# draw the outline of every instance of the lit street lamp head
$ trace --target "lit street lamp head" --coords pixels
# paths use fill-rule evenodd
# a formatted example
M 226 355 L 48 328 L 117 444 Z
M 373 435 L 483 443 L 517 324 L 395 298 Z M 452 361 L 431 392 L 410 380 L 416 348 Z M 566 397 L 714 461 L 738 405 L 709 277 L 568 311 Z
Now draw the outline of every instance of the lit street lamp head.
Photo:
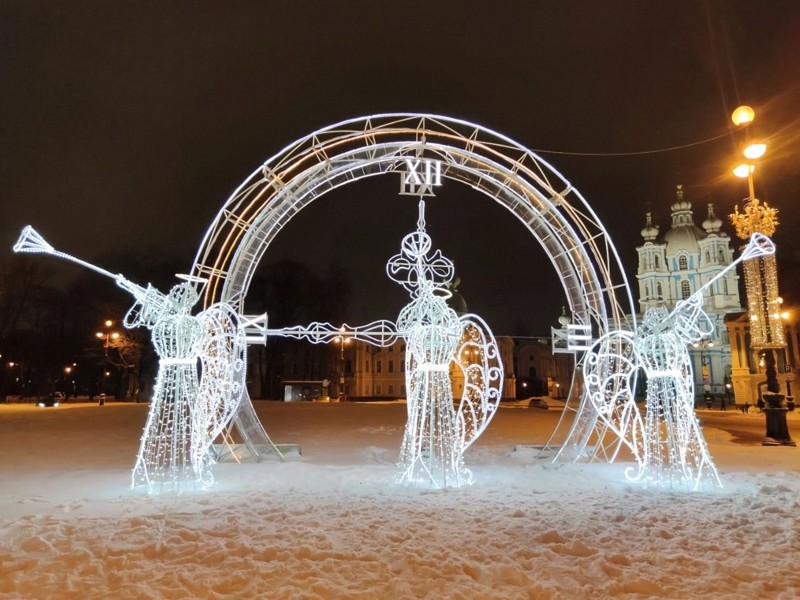
M 742 105 L 734 110 L 731 116 L 733 123 L 738 126 L 745 126 L 751 124 L 754 119 L 754 110 L 750 106 Z

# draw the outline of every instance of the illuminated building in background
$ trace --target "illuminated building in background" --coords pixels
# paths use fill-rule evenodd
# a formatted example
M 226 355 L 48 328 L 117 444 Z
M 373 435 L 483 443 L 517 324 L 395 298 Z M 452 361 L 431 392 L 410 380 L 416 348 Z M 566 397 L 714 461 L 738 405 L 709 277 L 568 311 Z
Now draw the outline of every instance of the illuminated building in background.
M 671 227 L 662 235 L 651 214 L 647 212 L 645 228 L 641 232 L 644 243 L 637 248 L 638 257 L 637 276 L 639 292 L 639 307 L 641 315 L 649 308 L 663 307 L 671 311 L 679 300 L 686 300 L 697 290 L 728 267 L 734 259 L 731 239 L 722 229 L 722 220 L 717 217 L 712 204 L 707 204 L 707 215 L 700 228 L 695 222 L 691 203 L 685 199 L 682 185 L 677 185 L 676 200 L 671 206 Z M 731 349 L 725 324 L 725 315 L 742 311 L 736 273 L 732 271 L 720 278 L 703 293 L 703 309 L 713 321 L 714 333 L 690 347 L 691 362 L 695 377 L 695 388 L 700 395 L 707 391 L 718 397 L 724 395 L 730 382 L 731 362 Z

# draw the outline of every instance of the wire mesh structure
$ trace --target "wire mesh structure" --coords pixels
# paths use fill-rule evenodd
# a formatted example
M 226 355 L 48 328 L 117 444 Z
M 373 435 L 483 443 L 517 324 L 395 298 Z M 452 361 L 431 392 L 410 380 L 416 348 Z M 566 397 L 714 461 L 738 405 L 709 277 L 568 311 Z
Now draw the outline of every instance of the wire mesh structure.
M 316 322 L 307 325 L 267 330 L 268 335 L 303 339 L 316 343 L 327 343 L 341 336 L 384 347 L 404 338 L 406 345 L 406 366 L 407 418 L 398 467 L 398 481 L 403 484 L 432 488 L 454 488 L 472 482 L 472 474 L 464 465 L 464 452 L 483 432 L 494 415 L 501 398 L 503 379 L 503 367 L 496 341 L 486 323 L 475 314 L 459 315 L 446 303 L 451 294 L 446 285 L 454 276 L 454 265 L 437 250 L 432 253 L 432 240 L 425 230 L 424 201 L 420 201 L 417 230 L 402 239 L 401 252 L 387 261 L 387 275 L 410 293 L 412 300 L 401 311 L 395 323 L 383 320 L 357 327 Z M 462 395 L 456 407 L 452 390 L 451 368 L 453 364 L 460 370 L 465 382 Z
M 333 189 L 367 177 L 406 171 L 409 160 L 435 160 L 440 179 L 463 183 L 483 193 L 510 211 L 541 245 L 559 275 L 574 324 L 587 326 L 596 338 L 610 331 L 635 329 L 635 307 L 619 255 L 600 220 L 578 191 L 544 160 L 513 140 L 476 124 L 440 116 L 420 114 L 385 114 L 344 121 L 316 131 L 289 145 L 259 167 L 239 186 L 221 208 L 198 249 L 192 273 L 209 280 L 203 299 L 205 307 L 217 301 L 227 303 L 241 313 L 254 270 L 277 233 L 307 205 Z M 590 437 L 593 441 L 588 455 L 609 460 L 619 447 L 619 440 L 598 416 L 584 391 L 579 364 L 567 400 L 567 406 L 552 438 L 558 445 L 557 458 L 573 460 L 586 455 Z M 256 446 L 267 437 L 247 396 L 233 420 L 239 431 Z
M 196 288 L 206 282 L 191 276 L 180 276 L 188 281 L 175 285 L 166 295 L 149 285 L 145 288 L 90 263 L 56 250 L 28 225 L 13 248 L 15 252 L 48 254 L 77 263 L 115 280 L 117 285 L 133 295 L 135 301 L 122 322 L 126 328 L 145 327 L 152 331 L 153 344 L 160 359 L 156 384 L 132 477 L 133 486 L 144 485 L 150 492 L 196 484 L 207 486 L 213 483 L 211 446 L 235 413 L 245 390 L 246 340 L 237 314 L 230 306 L 218 303 L 192 317 L 191 310 L 201 297 Z
M 637 468 L 628 470 L 626 474 L 631 480 L 664 487 L 683 486 L 694 490 L 702 485 L 721 486 L 720 480 L 694 410 L 695 392 L 688 347 L 713 333 L 713 322 L 703 309 L 703 292 L 741 262 L 774 254 L 774 245 L 767 237 L 756 234 L 738 259 L 709 280 L 688 298 L 677 303 L 672 311 L 662 307 L 648 309 L 640 326 L 635 332 L 617 331 L 602 337 L 587 354 L 584 368 L 588 396 L 598 415 L 628 448 L 636 461 Z M 647 379 L 646 413 L 643 419 L 635 405 L 633 373 L 641 367 Z
M 483 431 L 496 410 L 502 387 L 503 372 L 496 343 L 485 324 L 467 315 L 461 318 L 445 301 L 451 294 L 445 286 L 453 279 L 454 265 L 438 251 L 432 252 L 432 240 L 425 230 L 424 201 L 420 201 L 420 213 L 416 231 L 403 238 L 401 252 L 387 262 L 387 274 L 411 293 L 412 300 L 400 313 L 397 320 L 397 329 L 406 340 L 407 422 L 401 448 L 399 468 L 399 483 L 435 488 L 458 487 L 472 480 L 471 472 L 464 466 L 463 452 Z M 454 407 L 449 365 L 454 360 L 463 369 L 465 381 L 465 388 L 458 408 Z

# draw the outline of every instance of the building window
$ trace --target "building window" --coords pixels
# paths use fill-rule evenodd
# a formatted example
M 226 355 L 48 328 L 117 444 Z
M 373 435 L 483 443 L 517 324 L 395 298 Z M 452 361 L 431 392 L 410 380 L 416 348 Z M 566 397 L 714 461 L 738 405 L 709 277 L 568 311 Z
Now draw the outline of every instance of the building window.
M 723 279 L 723 293 L 726 295 L 728 295 L 729 291 L 728 290 L 728 284 L 727 279 Z
M 660 267 L 660 262 L 659 257 L 657 254 L 654 258 L 655 269 Z
M 663 291 L 662 284 L 663 283 L 659 282 L 657 284 L 657 295 L 658 299 L 663 299 Z
M 376 395 L 379 396 L 381 395 L 381 387 L 382 386 L 378 385 L 376 387 Z
M 382 361 L 380 360 L 378 360 L 376 366 L 376 371 L 377 373 L 381 373 L 382 371 Z
M 401 395 L 404 396 L 406 392 L 404 383 L 402 386 L 401 384 Z
M 707 250 L 705 254 L 705 260 L 708 265 L 711 262 L 710 257 L 710 252 Z
M 400 361 L 400 370 L 401 372 L 405 372 L 405 361 Z
M 686 255 L 681 255 L 678 259 L 678 266 L 679 270 L 683 271 L 688 270 L 688 260 Z
M 393 385 L 389 385 L 388 388 L 388 395 L 391 396 L 394 394 L 393 387 Z
M 681 296 L 684 300 L 690 298 L 691 294 L 690 284 L 688 280 L 681 281 Z
M 350 359 L 346 359 L 345 362 L 344 367 L 344 371 L 347 373 L 352 373 L 352 360 Z
M 365 362 L 365 372 L 370 372 L 370 361 L 368 358 Z
M 649 299 L 650 295 L 650 291 L 649 284 L 646 284 L 645 287 L 645 299 Z
M 388 363 L 388 371 L 389 373 L 393 373 L 394 371 L 394 362 L 393 360 L 389 360 Z

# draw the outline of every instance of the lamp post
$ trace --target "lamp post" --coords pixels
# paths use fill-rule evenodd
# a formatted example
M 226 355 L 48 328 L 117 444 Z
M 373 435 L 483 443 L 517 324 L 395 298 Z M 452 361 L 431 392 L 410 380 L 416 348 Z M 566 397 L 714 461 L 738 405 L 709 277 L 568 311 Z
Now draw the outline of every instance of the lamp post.
M 109 348 L 114 346 L 113 344 L 121 337 L 120 333 L 111 329 L 115 323 L 111 320 L 104 320 L 104 330 L 96 332 L 95 336 L 104 342 L 105 358 L 103 368 L 103 375 L 100 379 L 100 391 L 98 404 L 102 406 L 105 402 L 105 391 L 108 387 L 108 380 L 110 376 L 110 372 L 105 369 L 106 363 L 110 363 L 109 356 Z
M 343 403 L 346 399 L 345 390 L 345 371 L 344 348 L 346 344 L 349 344 L 350 338 L 345 335 L 346 331 L 344 326 L 340 326 L 339 335 L 333 340 L 340 345 L 340 375 L 339 380 L 338 401 Z
M 119 332 L 109 330 L 113 325 L 113 321 L 107 319 L 104 323 L 106 330 L 96 332 L 95 336 L 99 339 L 104 340 L 105 357 L 108 357 L 108 351 L 111 344 L 111 340 L 117 340 L 120 336 Z
M 777 377 L 775 351 L 786 347 L 783 324 L 780 317 L 776 257 L 772 254 L 746 260 L 743 264 L 752 349 L 764 357 L 767 393 L 763 394 L 766 418 L 766 435 L 763 445 L 795 445 L 789 435 L 786 419 L 787 408 L 783 404 L 784 395 L 780 394 L 780 387 Z M 742 152 L 745 161 L 732 170 L 737 177 L 747 178 L 749 194 L 740 213 L 737 205 L 730 218 L 739 238 L 746 241 L 756 232 L 772 237 L 777 226 L 777 211 L 755 197 L 754 176 L 757 161 L 765 155 L 767 147 L 764 142 L 750 139 L 750 127 L 756 117 L 753 108 L 742 106 L 733 111 L 732 118 L 735 125 L 744 129 L 745 146 Z
M 21 363 L 13 361 L 8 361 L 8 367 L 11 371 L 12 382 L 14 391 L 19 392 L 20 398 L 24 400 L 25 396 L 24 365 Z M 15 368 L 19 370 L 19 375 L 15 377 L 14 372 Z

